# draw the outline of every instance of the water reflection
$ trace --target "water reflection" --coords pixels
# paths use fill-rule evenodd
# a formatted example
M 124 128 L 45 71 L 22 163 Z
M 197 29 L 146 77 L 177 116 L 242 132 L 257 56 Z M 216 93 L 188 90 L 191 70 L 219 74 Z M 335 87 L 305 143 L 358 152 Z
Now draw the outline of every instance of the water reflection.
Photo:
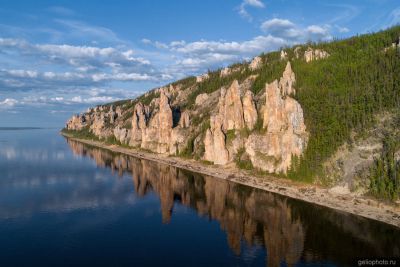
M 278 266 L 283 262 L 292 267 L 298 262 L 321 263 L 330 262 L 341 265 L 354 264 L 354 260 L 361 257 L 386 256 L 400 256 L 399 242 L 400 238 L 399 230 L 393 227 L 355 216 L 335 211 L 248 187 L 232 183 L 212 177 L 197 174 L 170 166 L 136 158 L 93 147 L 67 139 L 69 145 L 75 155 L 93 158 L 97 166 L 110 168 L 114 172 L 121 176 L 125 173 L 131 173 L 136 196 L 144 196 L 150 192 L 154 192 L 160 197 L 162 218 L 163 223 L 169 223 L 174 212 L 174 206 L 179 203 L 192 208 L 200 215 L 219 222 L 220 226 L 226 233 L 230 248 L 239 256 L 243 251 L 243 246 L 255 247 L 262 246 L 266 249 L 267 256 L 266 262 L 268 266 Z

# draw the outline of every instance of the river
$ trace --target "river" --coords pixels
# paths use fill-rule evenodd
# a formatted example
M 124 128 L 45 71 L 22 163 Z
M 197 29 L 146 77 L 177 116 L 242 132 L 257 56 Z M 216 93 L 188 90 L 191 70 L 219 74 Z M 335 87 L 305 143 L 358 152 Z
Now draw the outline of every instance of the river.
M 386 224 L 326 208 L 212 177 L 86 145 L 64 138 L 55 129 L 0 130 L 0 266 L 239 266 L 355 266 L 360 259 L 379 257 L 400 257 L 400 229 Z

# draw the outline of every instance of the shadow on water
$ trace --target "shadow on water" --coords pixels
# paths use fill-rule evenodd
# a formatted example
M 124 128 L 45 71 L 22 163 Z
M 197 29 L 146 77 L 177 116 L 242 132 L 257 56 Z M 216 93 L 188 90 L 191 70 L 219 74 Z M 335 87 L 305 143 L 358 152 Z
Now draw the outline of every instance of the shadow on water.
M 131 174 L 133 185 L 138 196 L 143 196 L 154 191 L 160 198 L 163 223 L 169 224 L 174 213 L 174 206 L 178 203 L 190 207 L 200 215 L 219 222 L 220 226 L 226 233 L 229 246 L 236 255 L 241 255 L 243 246 L 261 246 L 265 248 L 268 266 L 278 266 L 282 263 L 293 266 L 300 261 L 307 263 L 329 262 L 340 265 L 354 265 L 356 260 L 360 258 L 385 257 L 400 257 L 400 230 L 395 227 L 364 218 L 277 195 L 272 193 L 233 183 L 212 177 L 186 171 L 175 167 L 133 157 L 90 146 L 72 140 L 66 139 L 74 154 L 91 158 L 96 162 L 97 166 L 110 169 L 121 176 L 127 173 Z

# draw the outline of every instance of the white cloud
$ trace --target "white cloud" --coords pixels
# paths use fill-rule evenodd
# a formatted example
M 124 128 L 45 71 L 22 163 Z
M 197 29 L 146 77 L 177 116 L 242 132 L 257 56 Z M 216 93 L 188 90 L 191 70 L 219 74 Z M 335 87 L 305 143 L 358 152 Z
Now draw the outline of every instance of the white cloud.
M 316 25 L 310 25 L 306 27 L 302 27 L 286 19 L 274 18 L 263 22 L 260 27 L 263 31 L 273 36 L 283 38 L 289 42 L 303 42 L 311 40 L 311 41 L 328 40 L 333 39 L 329 31 L 331 25 L 322 25 L 324 26 Z
M 184 74 L 197 74 L 205 71 L 208 69 L 213 69 L 232 63 L 248 59 L 260 53 L 277 49 L 287 43 L 283 38 L 277 38 L 270 35 L 266 36 L 257 36 L 250 40 L 240 42 L 230 41 L 199 41 L 188 43 L 180 41 L 172 42 L 174 45 L 169 46 L 170 51 L 174 54 L 175 61 L 175 65 L 168 66 L 168 70 L 164 71 L 165 72 L 171 71 L 175 77 L 180 76 L 184 76 Z
M 266 36 L 257 36 L 250 40 L 241 42 L 234 42 L 236 41 L 229 42 L 207 41 L 200 41 L 189 43 L 179 46 L 172 48 L 172 51 L 175 51 L 186 54 L 203 54 L 207 53 L 218 54 L 233 54 L 237 55 L 240 54 L 245 55 L 263 52 L 271 49 L 279 47 L 279 45 L 282 45 L 286 42 L 281 38 L 274 37 L 271 35 Z
M 150 62 L 149 60 L 142 57 L 134 57 L 135 53 L 132 49 L 122 50 L 116 48 L 110 47 L 78 46 L 63 44 L 59 45 L 51 44 L 30 44 L 24 40 L 5 38 L 0 38 L 0 48 L 4 48 L 3 52 L 10 54 L 16 53 L 22 56 L 29 56 L 32 58 L 43 60 L 50 64 L 55 64 L 80 68 L 80 70 L 92 70 L 98 68 L 103 68 L 109 66 L 114 63 L 116 66 L 120 66 L 124 68 L 131 68 L 144 70 L 149 68 Z
M 248 6 L 250 6 L 256 8 L 264 8 L 265 6 L 263 2 L 259 0 L 244 0 L 240 5 L 238 8 L 238 11 L 239 15 L 243 17 L 249 19 L 247 20 L 252 21 L 253 18 L 252 17 L 248 12 L 246 8 Z
M 265 6 L 263 2 L 259 0 L 244 0 L 243 3 L 245 3 L 250 6 L 261 8 L 264 8 Z
M 14 106 L 19 103 L 18 102 L 16 99 L 10 98 L 6 98 L 5 100 L 1 101 L 0 102 L 0 108 L 9 108 Z
M 22 77 L 35 78 L 39 75 L 38 74 L 36 71 L 26 70 L 8 70 L 9 74 L 14 76 L 17 77 Z
M 342 27 L 337 25 L 335 25 L 336 29 L 341 33 L 346 33 L 350 31 L 350 29 L 346 27 Z

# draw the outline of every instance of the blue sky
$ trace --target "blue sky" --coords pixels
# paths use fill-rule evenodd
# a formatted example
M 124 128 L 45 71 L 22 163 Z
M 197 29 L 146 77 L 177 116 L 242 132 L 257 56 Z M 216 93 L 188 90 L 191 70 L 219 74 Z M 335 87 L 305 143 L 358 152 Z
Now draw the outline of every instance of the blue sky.
M 189 75 L 197 75 L 238 61 L 247 60 L 260 53 L 279 49 L 280 47 L 308 41 L 330 40 L 379 30 L 400 23 L 400 2 L 396 0 L 308 0 L 249 0 L 213 1 L 209 0 L 193 1 L 182 0 L 112 1 L 15 1 L 1 0 L 0 9 L 0 126 L 37 126 L 62 127 L 65 121 L 71 114 L 84 111 L 87 107 L 120 99 L 132 98 L 148 90 Z

